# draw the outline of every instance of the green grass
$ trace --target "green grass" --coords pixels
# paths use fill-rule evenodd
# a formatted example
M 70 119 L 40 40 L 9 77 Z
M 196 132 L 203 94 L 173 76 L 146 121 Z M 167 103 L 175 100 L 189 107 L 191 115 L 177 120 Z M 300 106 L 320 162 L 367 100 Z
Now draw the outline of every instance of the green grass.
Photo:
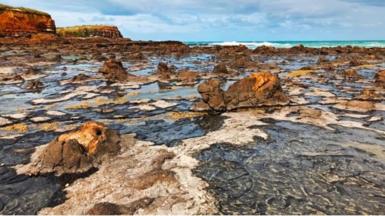
M 87 37 L 93 33 L 95 31 L 102 28 L 110 28 L 115 26 L 101 25 L 81 25 L 79 26 L 61 27 L 57 28 L 57 34 L 64 36 L 72 36 L 83 37 Z
M 4 11 L 5 10 L 11 10 L 25 12 L 35 14 L 47 16 L 49 16 L 49 14 L 41 11 L 29 8 L 21 7 L 13 7 L 8 5 L 2 4 L 0 4 L 0 12 Z

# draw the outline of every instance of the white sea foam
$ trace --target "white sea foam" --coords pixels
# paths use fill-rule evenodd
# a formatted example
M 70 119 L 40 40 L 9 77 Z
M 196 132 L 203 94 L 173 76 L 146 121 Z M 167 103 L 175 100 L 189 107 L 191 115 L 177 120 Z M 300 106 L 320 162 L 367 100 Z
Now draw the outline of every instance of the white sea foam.
M 263 46 L 273 47 L 282 48 L 289 48 L 294 46 L 297 44 L 281 43 L 263 42 L 245 42 L 232 41 L 228 42 L 220 42 L 210 43 L 210 45 L 215 46 L 213 45 L 224 46 L 234 46 L 243 45 L 249 48 L 255 48 Z
M 280 48 L 290 48 L 301 44 L 305 46 L 306 47 L 316 48 L 327 47 L 348 46 L 348 45 L 352 46 L 365 47 L 369 48 L 370 47 L 385 47 L 385 41 L 298 41 L 276 42 L 250 42 L 230 41 L 227 41 L 223 42 L 209 42 L 205 45 L 214 46 L 235 46 L 242 45 L 246 46 L 251 49 L 254 49 L 261 46 L 266 46 Z

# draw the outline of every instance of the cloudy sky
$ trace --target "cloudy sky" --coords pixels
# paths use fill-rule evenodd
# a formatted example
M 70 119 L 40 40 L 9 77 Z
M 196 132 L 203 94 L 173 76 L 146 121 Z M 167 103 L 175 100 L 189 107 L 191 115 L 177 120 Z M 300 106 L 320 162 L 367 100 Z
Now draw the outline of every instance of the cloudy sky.
M 221 41 L 250 40 L 266 41 L 279 40 L 350 40 L 385 39 L 385 0 L 0 0 L 0 3 L 8 4 L 14 6 L 21 6 L 30 7 L 48 12 L 52 15 L 56 22 L 57 26 L 65 26 L 85 24 L 108 24 L 117 25 L 125 36 L 133 39 L 154 40 L 160 40 L 171 39 L 187 41 Z

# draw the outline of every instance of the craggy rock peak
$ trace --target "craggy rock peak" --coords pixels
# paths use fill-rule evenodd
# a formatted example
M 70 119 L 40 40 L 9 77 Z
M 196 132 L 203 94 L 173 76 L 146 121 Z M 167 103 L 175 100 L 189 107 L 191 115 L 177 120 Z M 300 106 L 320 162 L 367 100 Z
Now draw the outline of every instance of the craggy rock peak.
M 285 103 L 289 100 L 283 92 L 278 77 L 268 72 L 258 72 L 260 73 L 255 73 L 232 84 L 226 92 L 222 90 L 223 81 L 216 79 L 211 79 L 198 86 L 198 90 L 202 97 L 204 103 L 206 103 L 209 107 L 215 111 L 233 110 L 239 108 L 244 108 L 265 105 L 270 106 Z
M 120 135 L 116 132 L 107 128 L 104 124 L 90 121 L 84 124 L 77 130 L 61 135 L 51 142 L 42 150 L 35 153 L 36 154 L 30 166 L 25 168 L 27 173 L 34 174 L 54 173 L 58 175 L 74 173 L 81 173 L 86 172 L 95 167 L 103 160 L 105 156 L 116 153 L 120 151 Z
M 124 68 L 121 62 L 112 58 L 108 60 L 107 60 L 99 71 L 99 72 L 103 74 L 105 78 L 112 82 L 123 82 L 128 81 L 129 78 L 134 78 L 137 76 L 128 73 Z
M 60 36 L 65 37 L 95 37 L 116 38 L 123 38 L 123 37 L 119 30 L 116 26 L 95 25 L 82 25 L 84 26 L 78 26 L 68 27 L 58 28 L 56 33 Z
M 37 33 L 55 33 L 56 31 L 55 23 L 49 14 L 42 12 L 26 8 L 17 8 L 1 4 L 0 5 L 0 37 L 5 37 L 28 36 Z

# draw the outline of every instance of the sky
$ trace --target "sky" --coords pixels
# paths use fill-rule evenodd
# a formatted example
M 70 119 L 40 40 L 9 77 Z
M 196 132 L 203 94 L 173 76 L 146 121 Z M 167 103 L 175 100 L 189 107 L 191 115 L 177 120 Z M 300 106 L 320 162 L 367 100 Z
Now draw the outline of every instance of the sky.
M 269 41 L 300 40 L 376 40 L 385 39 L 385 0 L 0 0 L 0 2 L 8 5 L 29 7 L 50 13 L 59 27 L 64 26 L 92 24 L 106 24 L 118 26 L 124 36 L 136 40 L 170 40 L 193 41 Z

